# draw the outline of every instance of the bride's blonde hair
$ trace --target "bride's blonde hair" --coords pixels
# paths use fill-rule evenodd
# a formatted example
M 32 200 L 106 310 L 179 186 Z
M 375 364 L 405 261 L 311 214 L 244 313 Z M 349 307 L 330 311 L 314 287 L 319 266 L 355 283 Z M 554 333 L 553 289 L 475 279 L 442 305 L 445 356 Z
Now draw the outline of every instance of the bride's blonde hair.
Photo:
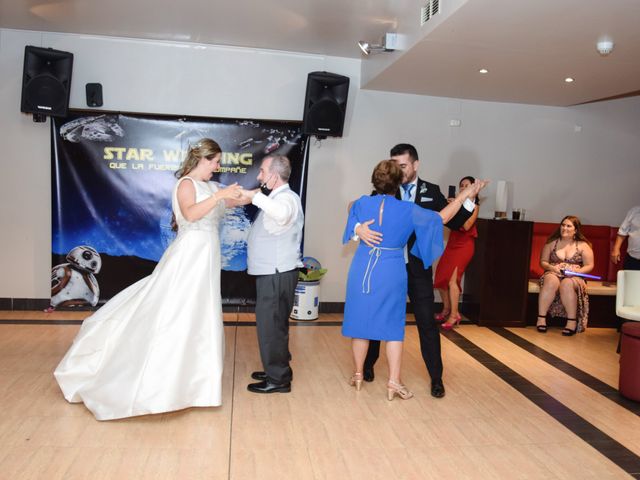
M 223 152 L 217 142 L 209 138 L 202 138 L 196 143 L 190 146 L 186 156 L 179 169 L 175 173 L 176 178 L 181 178 L 193 170 L 197 165 L 201 157 L 212 157 Z

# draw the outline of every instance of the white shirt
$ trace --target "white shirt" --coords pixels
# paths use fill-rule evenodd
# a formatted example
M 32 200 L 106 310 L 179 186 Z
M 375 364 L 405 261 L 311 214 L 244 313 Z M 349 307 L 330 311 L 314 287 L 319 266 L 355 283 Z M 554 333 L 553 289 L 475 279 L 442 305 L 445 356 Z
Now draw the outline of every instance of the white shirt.
M 247 244 L 247 270 L 250 275 L 269 275 L 278 272 L 287 272 L 302 266 L 300 247 L 302 236 L 304 217 L 299 196 L 289 188 L 289 184 L 277 188 L 268 196 L 258 192 L 254 197 L 252 203 L 259 207 L 260 211 L 250 229 Z
M 265 229 L 270 233 L 274 235 L 280 234 L 291 228 L 301 209 L 300 201 L 295 192 L 291 191 L 289 185 L 285 184 L 275 189 L 267 196 L 260 192 L 256 193 L 253 198 L 252 203 L 265 212 L 264 223 Z M 289 194 L 284 193 L 287 189 Z M 281 191 L 283 193 L 278 195 Z
M 618 231 L 618 235 L 628 237 L 627 253 L 632 257 L 636 259 L 640 259 L 640 206 L 635 206 L 630 209 Z

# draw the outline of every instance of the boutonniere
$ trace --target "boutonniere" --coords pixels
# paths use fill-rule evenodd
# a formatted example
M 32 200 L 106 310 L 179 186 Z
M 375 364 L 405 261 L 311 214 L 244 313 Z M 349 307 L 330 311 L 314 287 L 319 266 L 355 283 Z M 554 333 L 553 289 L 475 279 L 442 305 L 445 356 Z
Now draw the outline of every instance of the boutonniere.
M 420 189 L 419 193 L 422 194 L 426 192 L 427 190 L 427 186 L 424 184 L 422 184 L 420 188 Z

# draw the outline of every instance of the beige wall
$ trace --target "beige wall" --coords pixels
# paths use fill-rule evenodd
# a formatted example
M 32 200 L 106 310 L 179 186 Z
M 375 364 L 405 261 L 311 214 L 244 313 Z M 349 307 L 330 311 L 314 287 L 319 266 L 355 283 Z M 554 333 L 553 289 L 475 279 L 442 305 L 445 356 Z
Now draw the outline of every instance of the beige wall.
M 527 209 L 528 220 L 555 221 L 568 212 L 582 216 L 584 223 L 618 225 L 629 207 L 640 202 L 637 185 L 640 168 L 640 97 L 566 108 L 493 103 L 359 90 L 360 60 L 244 49 L 8 30 L 0 29 L 0 138 L 3 174 L 0 178 L 0 257 L 5 273 L 0 279 L 0 297 L 48 298 L 50 258 L 50 160 L 48 124 L 34 124 L 29 116 L 19 112 L 24 45 L 46 46 L 75 53 L 71 108 L 84 108 L 84 83 L 101 82 L 107 110 L 246 118 L 301 120 L 307 72 L 324 70 L 349 76 L 352 82 L 344 137 L 311 144 L 307 210 L 305 254 L 318 258 L 329 271 L 322 284 L 322 301 L 343 301 L 345 280 L 352 247 L 340 245 L 348 201 L 370 191 L 369 176 L 374 163 L 388 155 L 389 148 L 400 141 L 415 144 L 421 156 L 420 175 L 445 187 L 467 173 L 493 180 L 481 209 L 481 216 L 492 216 L 495 180 L 510 181 L 510 205 Z M 450 119 L 461 120 L 461 127 L 449 127 Z

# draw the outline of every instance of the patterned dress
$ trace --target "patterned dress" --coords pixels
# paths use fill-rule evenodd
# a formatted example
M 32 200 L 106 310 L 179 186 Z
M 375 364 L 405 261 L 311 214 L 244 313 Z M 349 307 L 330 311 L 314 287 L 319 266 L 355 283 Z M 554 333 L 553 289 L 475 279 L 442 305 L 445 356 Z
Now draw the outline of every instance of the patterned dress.
M 584 279 L 579 277 L 569 277 L 576 289 L 577 299 L 577 333 L 585 331 L 588 323 L 589 303 L 588 295 L 586 291 L 586 283 Z M 549 263 L 552 265 L 574 265 L 581 267 L 584 265 L 582 251 L 577 249 L 572 257 L 563 260 L 558 257 L 557 252 L 557 239 L 549 256 Z M 566 312 L 560 298 L 558 291 L 547 313 L 553 317 L 562 317 L 567 318 Z M 540 287 L 542 288 L 546 275 L 558 275 L 547 270 L 540 279 Z

